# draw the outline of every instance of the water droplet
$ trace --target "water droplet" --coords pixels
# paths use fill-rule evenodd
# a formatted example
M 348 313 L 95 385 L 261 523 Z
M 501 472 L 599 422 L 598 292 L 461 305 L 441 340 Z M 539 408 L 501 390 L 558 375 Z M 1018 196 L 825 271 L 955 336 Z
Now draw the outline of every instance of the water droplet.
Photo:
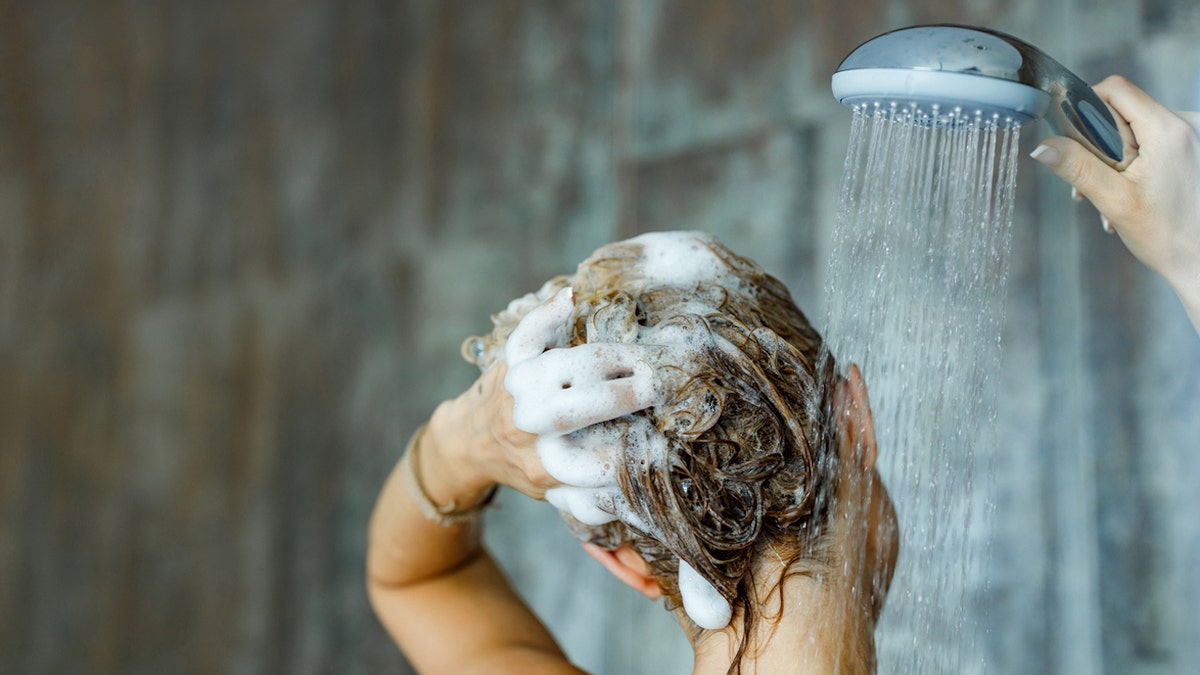
M 485 344 L 481 338 L 475 338 L 470 343 L 469 348 L 469 352 L 473 359 L 477 361 L 482 358 L 485 352 Z

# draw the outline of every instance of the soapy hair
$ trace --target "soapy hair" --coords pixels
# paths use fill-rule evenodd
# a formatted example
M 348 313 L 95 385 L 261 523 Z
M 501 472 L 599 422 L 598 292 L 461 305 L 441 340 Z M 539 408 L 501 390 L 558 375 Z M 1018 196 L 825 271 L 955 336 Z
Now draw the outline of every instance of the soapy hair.
M 627 241 L 602 248 L 572 277 L 553 278 L 538 294 L 516 302 L 495 318 L 496 330 L 488 339 L 469 341 L 463 349 L 477 361 L 492 355 L 531 304 L 569 284 L 574 289 L 576 308 L 569 339 L 572 346 L 589 342 L 632 342 L 643 327 L 675 325 L 698 335 L 690 363 L 678 364 L 682 384 L 658 406 L 632 414 L 647 417 L 668 441 L 663 461 L 628 461 L 617 467 L 620 490 L 649 532 L 620 521 L 591 527 L 564 515 L 573 533 L 610 551 L 628 543 L 643 556 L 664 592 L 669 610 L 682 604 L 677 581 L 681 557 L 721 594 L 743 621 L 743 637 L 732 670 L 737 670 L 759 612 L 755 598 L 755 564 L 759 559 L 782 560 L 787 575 L 812 573 L 829 565 L 828 522 L 835 496 L 838 456 L 832 416 L 835 366 L 822 341 L 781 282 L 709 237 L 700 240 L 728 269 L 720 284 L 654 285 L 640 274 L 641 245 Z M 604 424 L 629 424 L 619 419 Z

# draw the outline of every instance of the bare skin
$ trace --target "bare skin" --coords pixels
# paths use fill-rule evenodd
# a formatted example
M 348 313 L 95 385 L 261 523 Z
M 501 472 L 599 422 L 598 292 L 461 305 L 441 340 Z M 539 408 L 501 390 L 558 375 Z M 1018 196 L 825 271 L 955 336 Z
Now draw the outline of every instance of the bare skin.
M 368 594 L 379 618 L 415 668 L 424 673 L 578 673 L 543 625 L 511 588 L 498 566 L 481 546 L 479 522 L 444 527 L 426 519 L 415 503 L 398 466 L 383 488 L 370 522 L 367 573 Z M 420 456 L 418 479 L 434 504 L 476 505 L 492 486 L 502 483 L 538 499 L 555 483 L 540 469 L 533 443 L 535 437 L 518 430 L 511 423 L 511 398 L 503 388 L 504 367 L 502 363 L 486 373 L 460 396 L 438 406 L 414 449 Z
M 579 673 L 480 544 L 478 522 L 445 527 L 425 519 L 397 469 L 384 485 L 370 523 L 367 569 L 368 594 L 382 622 L 415 667 L 422 673 Z M 835 546 L 845 563 L 814 577 L 794 576 L 784 584 L 785 605 L 779 614 L 776 595 L 767 592 L 781 571 L 764 562 L 762 575 L 764 612 L 755 638 L 756 658 L 748 673 L 868 672 L 874 668 L 873 631 L 895 560 L 895 515 L 874 467 L 875 447 L 865 389 L 855 368 L 839 395 L 849 429 L 841 445 L 848 466 L 858 467 L 839 486 L 839 508 L 835 523 Z M 556 485 L 539 464 L 533 437 L 512 425 L 512 399 L 502 385 L 506 367 L 500 362 L 459 397 L 439 406 L 415 446 L 420 458 L 418 479 L 434 503 L 467 506 L 478 503 L 494 485 L 505 484 L 535 499 Z M 696 673 L 725 673 L 741 636 L 737 618 L 722 631 L 704 631 L 693 637 Z M 643 561 L 631 548 L 609 553 L 592 547 L 588 551 L 622 580 L 653 599 L 662 594 Z
M 1123 172 L 1112 169 L 1073 140 L 1062 137 L 1048 138 L 1032 155 L 1075 188 L 1094 205 L 1136 258 L 1167 280 L 1181 300 L 1194 326 L 1200 333 L 1200 113 L 1170 111 L 1139 88 L 1120 76 L 1111 76 L 1096 86 L 1095 91 L 1119 114 L 1128 121 L 1139 147 L 1139 155 Z

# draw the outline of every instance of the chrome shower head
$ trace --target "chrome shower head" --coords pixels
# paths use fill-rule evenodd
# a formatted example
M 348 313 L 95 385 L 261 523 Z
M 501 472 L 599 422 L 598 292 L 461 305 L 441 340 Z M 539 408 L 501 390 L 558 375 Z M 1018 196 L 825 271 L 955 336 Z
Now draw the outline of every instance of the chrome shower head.
M 831 80 L 835 98 L 850 107 L 879 104 L 915 108 L 935 122 L 955 116 L 1007 120 L 1024 125 L 1045 117 L 1059 134 L 1074 138 L 1111 166 L 1121 170 L 1137 156 L 1134 138 L 1125 121 L 1113 113 L 1085 82 L 1035 47 L 1013 36 L 980 27 L 947 24 L 908 27 L 883 34 L 860 45 L 844 59 Z

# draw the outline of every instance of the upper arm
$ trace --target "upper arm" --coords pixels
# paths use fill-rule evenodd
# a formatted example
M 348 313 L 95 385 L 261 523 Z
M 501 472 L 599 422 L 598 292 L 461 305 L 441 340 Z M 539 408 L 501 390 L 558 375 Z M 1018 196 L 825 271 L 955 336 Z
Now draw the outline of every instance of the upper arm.
M 435 578 L 400 587 L 390 587 L 371 582 L 369 588 L 372 602 L 384 625 L 416 669 L 422 673 L 582 673 L 570 663 L 546 628 L 512 589 L 499 568 L 487 553 L 482 551 L 462 566 Z
M 464 670 L 452 670 L 446 671 L 471 675 L 527 675 L 534 673 L 541 675 L 586 675 L 583 671 L 572 665 L 561 652 L 552 653 L 530 648 L 514 646 L 510 648 L 483 654 L 466 665 Z

